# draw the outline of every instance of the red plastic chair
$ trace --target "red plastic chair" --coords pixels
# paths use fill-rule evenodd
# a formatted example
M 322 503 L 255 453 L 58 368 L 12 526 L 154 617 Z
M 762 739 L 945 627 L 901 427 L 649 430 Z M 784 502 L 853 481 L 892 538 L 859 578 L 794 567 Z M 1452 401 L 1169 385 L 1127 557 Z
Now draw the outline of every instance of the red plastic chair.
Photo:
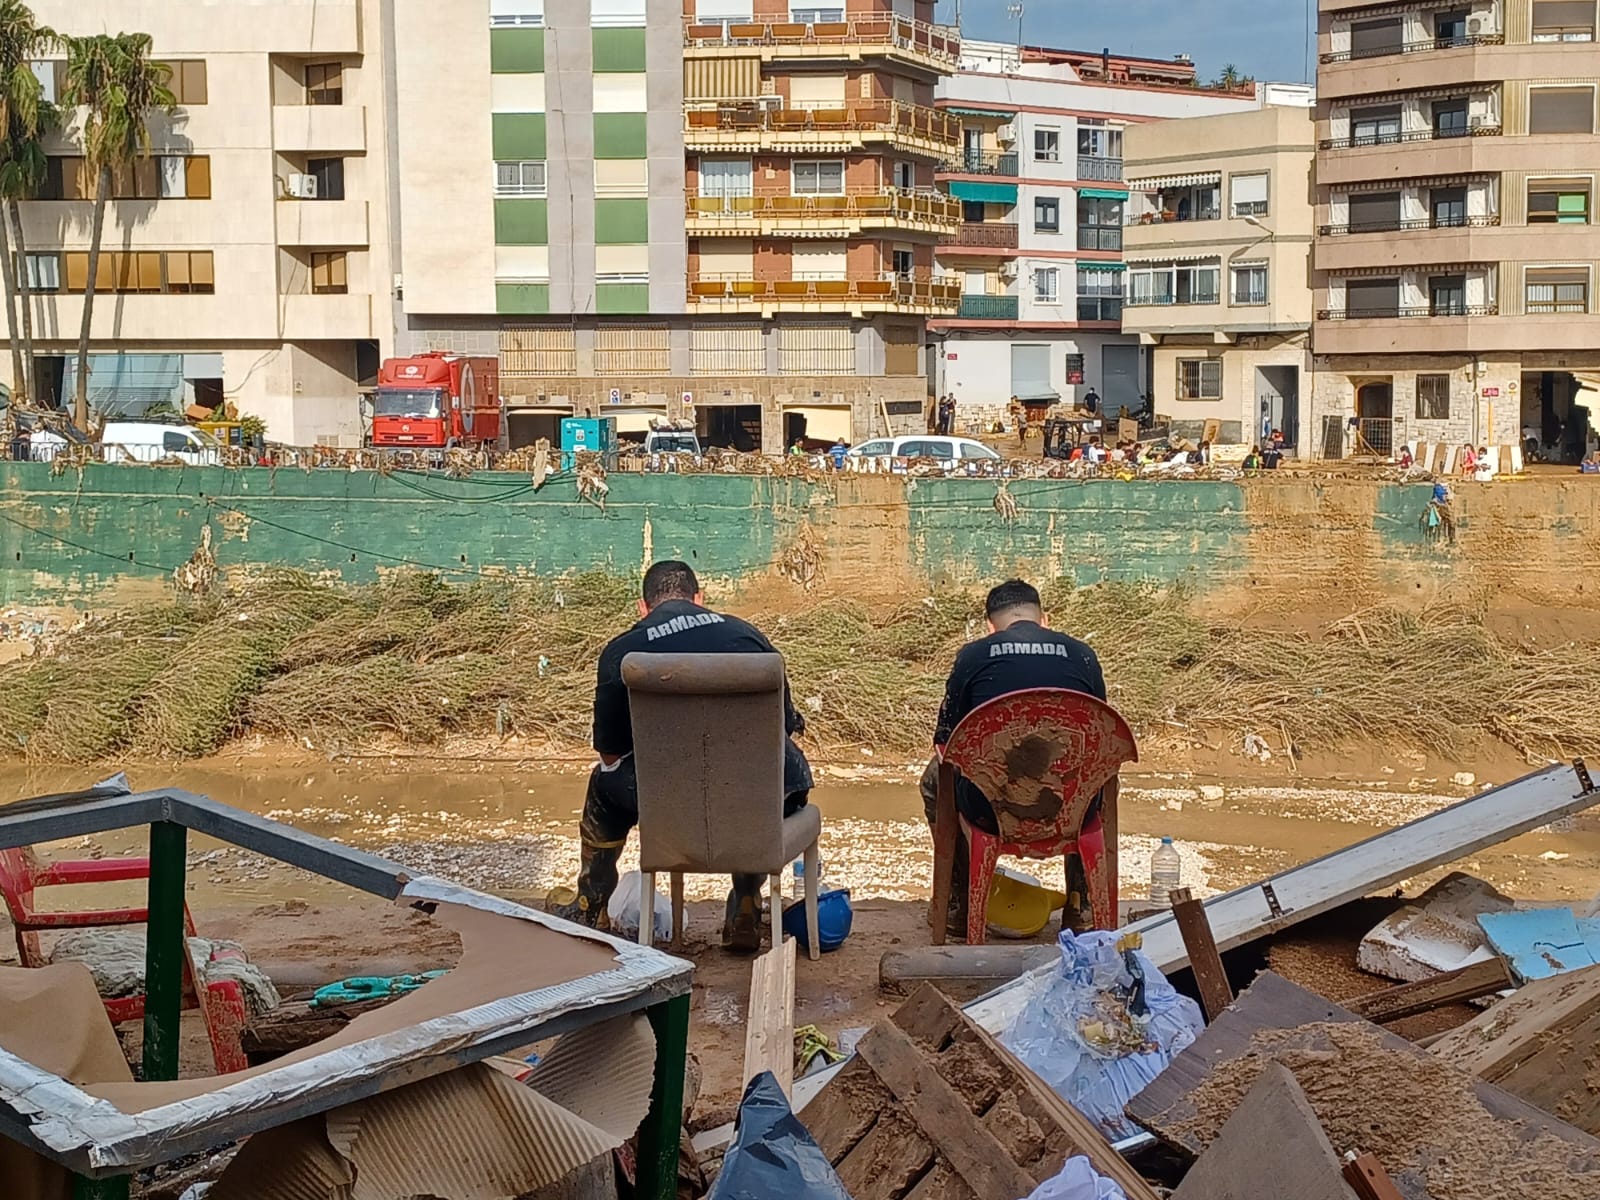
M 1118 923 L 1117 789 L 1120 766 L 1138 758 L 1136 742 L 1126 721 L 1110 706 L 1089 695 L 1063 689 L 1037 689 L 1003 696 L 974 710 L 955 728 L 944 750 L 936 844 L 935 901 L 931 916 L 935 944 L 942 944 L 950 886 L 968 887 L 968 945 L 986 942 L 988 898 L 998 859 L 1003 855 L 1035 859 L 1064 858 L 1069 871 L 1073 856 L 1081 859 L 1095 926 L 1114 930 Z M 995 811 L 998 836 L 975 827 L 955 812 L 954 781 L 957 771 L 987 798 Z M 970 847 L 968 880 L 951 880 L 956 836 L 965 836 Z
M 41 864 L 29 848 L 0 849 L 0 885 L 14 928 L 21 966 L 33 968 L 49 963 L 41 948 L 39 934 L 74 929 L 147 924 L 149 912 L 144 908 L 73 911 L 38 911 L 34 906 L 34 890 L 48 886 L 142 880 L 149 879 L 148 858 L 125 858 Z M 184 953 L 184 1009 L 199 1008 L 206 1023 L 218 1074 L 247 1069 L 248 1064 L 240 1043 L 240 1034 L 247 1017 L 241 986 L 233 980 L 213 981 L 200 992 L 188 952 Z M 143 1019 L 145 1003 L 143 994 L 102 999 L 113 1024 Z M 193 918 L 185 904 L 184 917 L 186 938 L 196 934 Z

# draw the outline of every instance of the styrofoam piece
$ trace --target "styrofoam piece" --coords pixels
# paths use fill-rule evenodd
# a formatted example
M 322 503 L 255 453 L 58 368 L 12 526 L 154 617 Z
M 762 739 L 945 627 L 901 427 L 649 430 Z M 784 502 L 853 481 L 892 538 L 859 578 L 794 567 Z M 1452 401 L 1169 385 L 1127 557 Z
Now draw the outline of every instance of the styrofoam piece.
M 1361 940 L 1356 965 L 1370 973 L 1403 982 L 1415 982 L 1492 957 L 1477 919 L 1480 914 L 1512 911 L 1516 904 L 1485 881 L 1463 873 L 1452 873 L 1411 903 L 1394 912 Z

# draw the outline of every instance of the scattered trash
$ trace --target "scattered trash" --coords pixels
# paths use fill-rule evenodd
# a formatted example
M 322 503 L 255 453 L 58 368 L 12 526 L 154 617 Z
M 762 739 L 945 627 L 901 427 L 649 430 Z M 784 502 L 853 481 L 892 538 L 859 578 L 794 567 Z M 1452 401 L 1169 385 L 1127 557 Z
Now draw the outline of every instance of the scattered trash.
M 1202 785 L 1198 790 L 1200 802 L 1207 808 L 1212 809 L 1220 807 L 1224 800 L 1227 791 L 1224 787 L 1215 785 Z
M 1473 787 L 1476 782 L 1476 778 L 1474 774 L 1470 772 L 1457 772 L 1452 777 L 1452 781 L 1457 787 L 1468 788 Z
M 1256 733 L 1247 733 L 1243 739 L 1243 753 L 1248 757 L 1254 758 L 1262 763 L 1267 763 L 1272 759 L 1273 753 L 1266 740 Z
M 309 1003 L 311 1008 L 328 1008 L 351 1003 L 358 1003 L 382 997 L 394 997 L 414 991 L 426 983 L 447 973 L 442 969 L 418 974 L 410 974 L 388 977 L 353 977 L 323 986 L 315 991 Z
M 1040 1185 L 1026 1200 L 1126 1200 L 1125 1194 L 1116 1182 L 1099 1174 L 1085 1156 L 1069 1158 L 1058 1175 Z
M 1157 908 L 1170 908 L 1170 892 L 1182 886 L 1182 860 L 1171 837 L 1163 837 L 1152 856 L 1149 895 L 1150 906 Z
M 622 875 L 606 909 L 616 936 L 632 939 L 637 937 L 641 921 L 641 905 L 643 889 L 643 878 L 641 872 L 631 871 Z M 658 891 L 654 897 L 654 927 L 660 937 L 670 937 L 672 917 L 671 901 Z
M 707 1200 L 768 1200 L 774 1196 L 790 1200 L 852 1200 L 829 1161 L 791 1109 L 772 1073 L 764 1071 L 751 1082 L 740 1105 L 736 1139 L 727 1153 Z

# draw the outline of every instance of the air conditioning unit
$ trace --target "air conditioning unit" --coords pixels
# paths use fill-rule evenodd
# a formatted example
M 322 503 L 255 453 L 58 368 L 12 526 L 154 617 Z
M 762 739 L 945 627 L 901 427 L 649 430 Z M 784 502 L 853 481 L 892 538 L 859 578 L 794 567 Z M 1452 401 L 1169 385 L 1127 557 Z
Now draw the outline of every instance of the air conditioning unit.
M 997 140 L 1003 144 L 1014 144 L 1017 139 L 1017 132 L 1016 123 L 1012 121 L 1000 126 L 997 131 Z
M 288 192 L 291 197 L 299 199 L 316 199 L 318 195 L 318 182 L 315 176 L 309 174 L 293 173 L 288 176 Z
M 1487 32 L 1487 28 L 1488 22 L 1481 16 L 1470 17 L 1467 23 L 1467 30 L 1470 36 L 1479 36 Z
M 1004 281 L 1009 282 L 1013 282 L 1018 278 L 1019 272 L 1018 264 L 1014 261 L 1006 261 L 1001 264 L 998 271 L 999 277 Z
M 1482 128 L 1485 123 L 1485 118 L 1481 115 L 1472 115 L 1469 119 L 1469 128 L 1474 130 Z
M 770 112 L 781 111 L 785 105 L 783 96 L 772 94 L 774 95 L 763 95 L 757 98 L 757 105 L 759 109 Z

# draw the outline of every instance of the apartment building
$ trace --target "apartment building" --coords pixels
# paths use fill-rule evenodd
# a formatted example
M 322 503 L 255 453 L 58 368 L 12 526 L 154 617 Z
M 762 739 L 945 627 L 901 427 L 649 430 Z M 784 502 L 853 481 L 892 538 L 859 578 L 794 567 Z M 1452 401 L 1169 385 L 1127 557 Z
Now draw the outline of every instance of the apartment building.
M 1318 454 L 1386 454 L 1415 441 L 1509 445 L 1532 439 L 1550 456 L 1571 458 L 1593 443 L 1592 411 L 1600 397 L 1600 310 L 1595 296 L 1600 237 L 1595 228 L 1595 176 L 1600 164 L 1596 93 L 1600 70 L 1594 0 L 1465 0 L 1377 4 L 1320 0 L 1320 38 L 1315 347 L 1319 364 L 1312 438 Z
M 1221 92 L 1197 86 L 1193 63 L 967 41 L 962 47 L 960 69 L 940 84 L 938 107 L 960 126 L 961 152 L 946 163 L 938 178 L 961 207 L 961 226 L 938 247 L 939 266 L 960 286 L 959 309 L 929 323 L 936 346 L 935 391 L 955 394 L 963 418 L 983 422 L 1003 413 L 1011 395 L 1034 400 L 1076 399 L 1093 386 L 1111 409 L 1138 407 L 1149 385 L 1137 338 L 1123 334 L 1124 236 L 1130 197 L 1124 177 L 1125 136 L 1131 127 L 1150 120 L 1250 111 L 1258 107 L 1253 86 Z
M 394 0 L 398 346 L 501 354 L 502 383 L 514 406 L 513 441 L 551 435 L 561 415 L 613 413 L 626 434 L 659 417 L 693 420 L 706 443 L 777 453 L 794 440 L 920 428 L 928 393 L 923 346 L 926 318 L 956 311 L 956 288 L 935 278 L 935 240 L 957 227 L 959 211 L 935 189 L 935 167 L 958 147 L 958 123 L 934 108 L 934 84 L 956 61 L 956 33 L 932 24 L 932 0 L 490 0 L 486 5 Z
M 1311 178 L 1315 148 L 1314 92 L 1306 86 L 1266 84 L 1259 110 L 1132 125 L 1125 132 L 1124 153 L 1129 194 L 1123 243 L 1126 260 L 1123 331 L 1137 337 L 1149 365 L 1155 412 L 1171 418 L 1175 432 L 1197 440 L 1213 420 L 1223 443 L 1255 443 L 1280 430 L 1291 445 L 1299 445 L 1302 405 L 1310 405 L 1310 333 L 1314 311 L 1310 271 L 1315 215 Z

